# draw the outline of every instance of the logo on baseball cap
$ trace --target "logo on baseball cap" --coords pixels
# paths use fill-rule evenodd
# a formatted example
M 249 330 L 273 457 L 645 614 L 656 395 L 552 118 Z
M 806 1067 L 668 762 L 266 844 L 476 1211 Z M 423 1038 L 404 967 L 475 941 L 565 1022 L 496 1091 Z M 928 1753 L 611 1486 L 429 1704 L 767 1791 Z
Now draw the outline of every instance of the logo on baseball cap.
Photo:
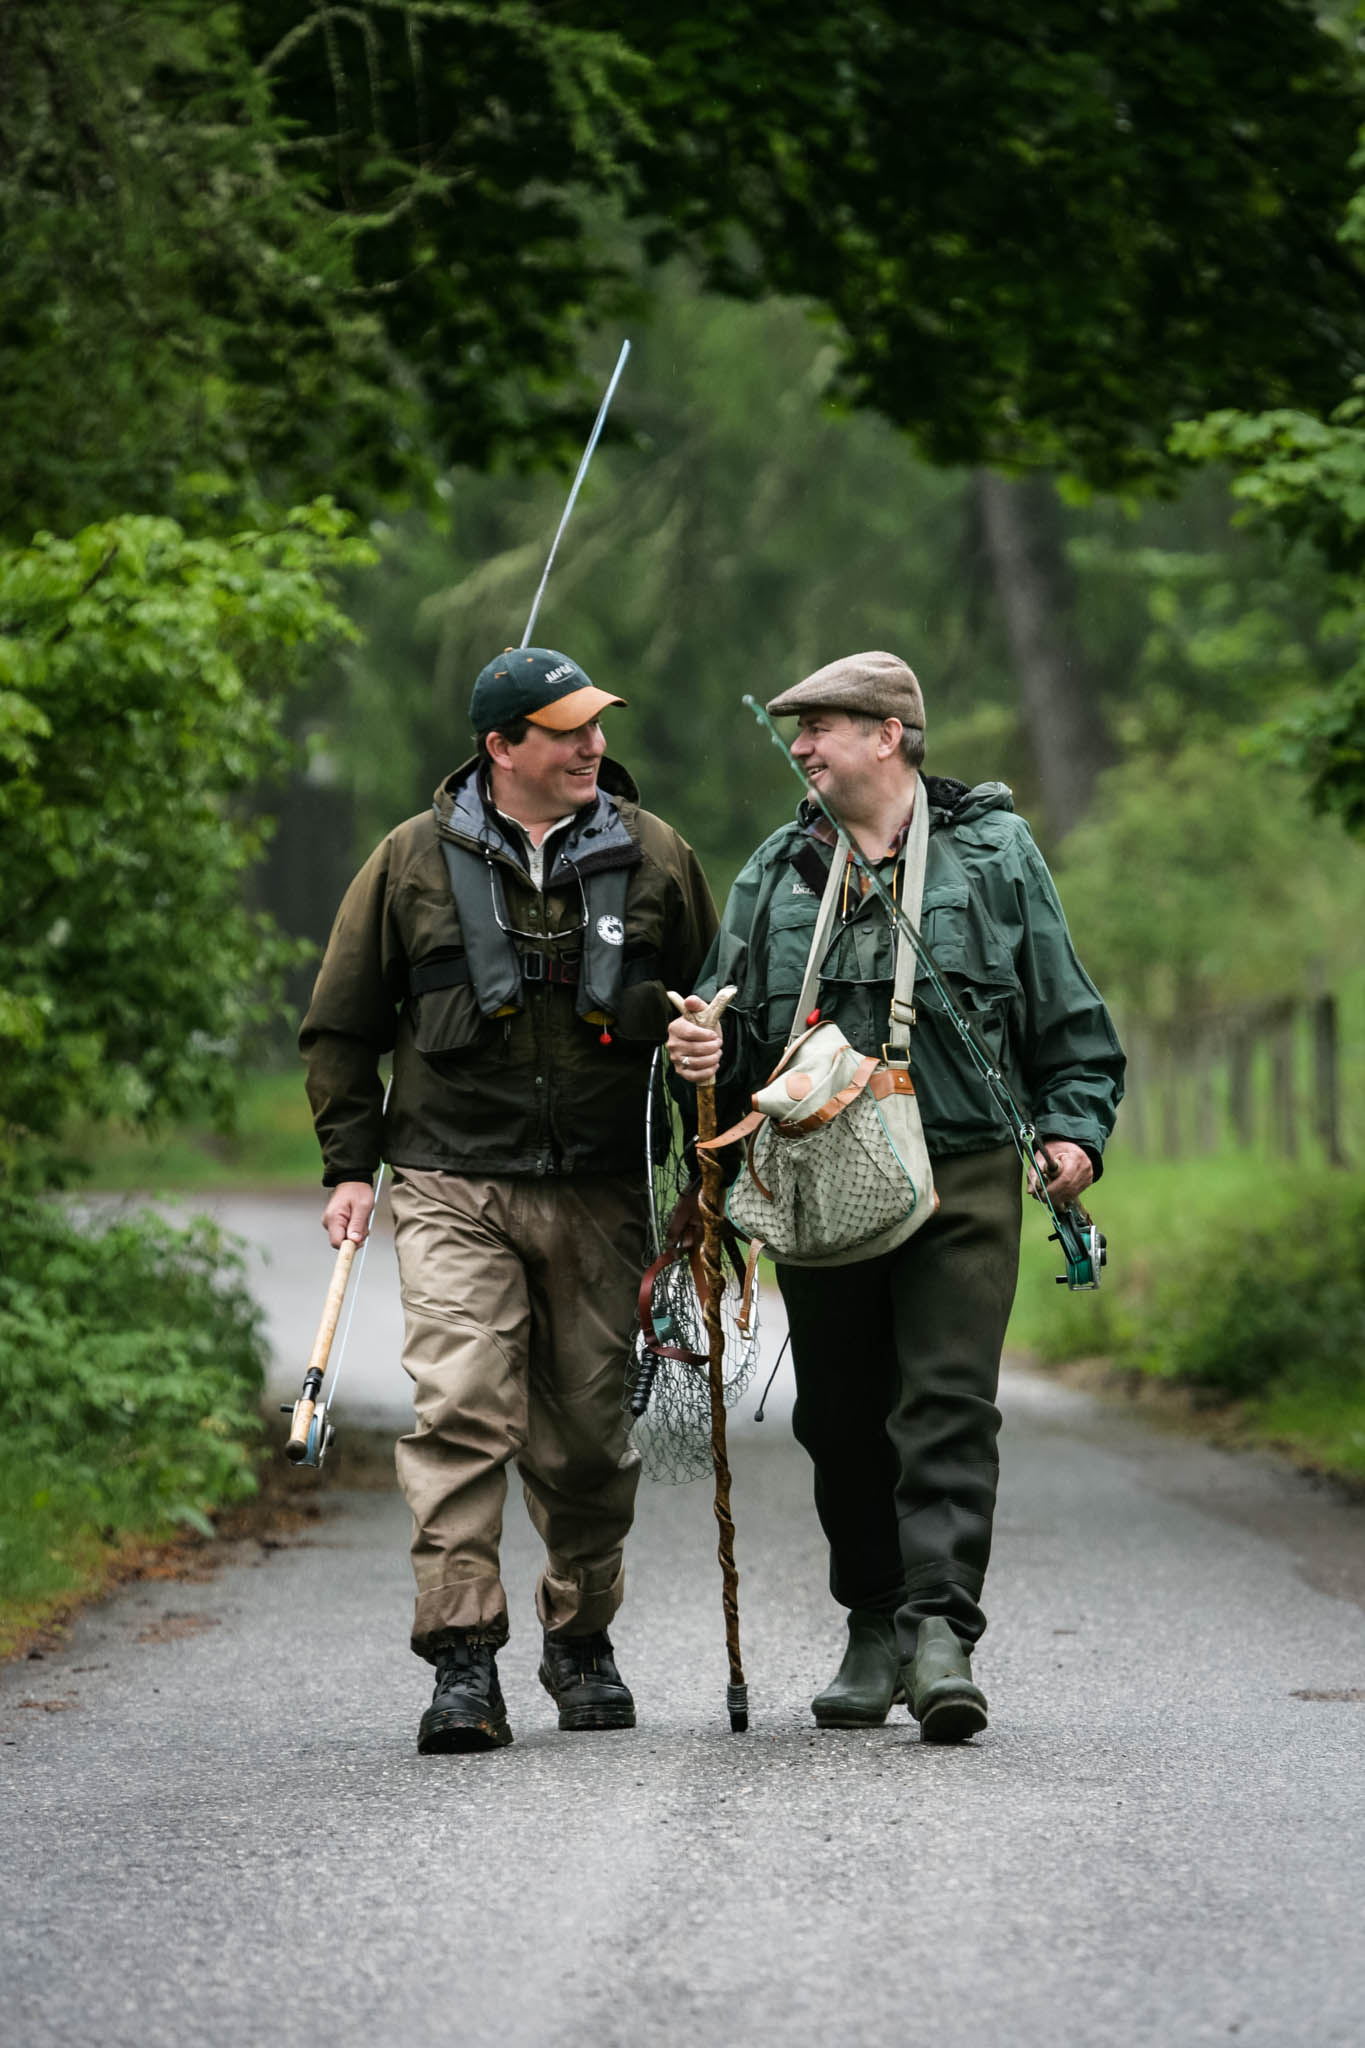
M 583 670 L 563 653 L 546 648 L 526 647 L 507 650 L 486 665 L 477 677 L 470 703 L 470 721 L 475 733 L 483 735 L 520 716 L 552 731 L 569 731 L 590 721 L 609 705 L 625 705 L 625 699 L 597 688 Z

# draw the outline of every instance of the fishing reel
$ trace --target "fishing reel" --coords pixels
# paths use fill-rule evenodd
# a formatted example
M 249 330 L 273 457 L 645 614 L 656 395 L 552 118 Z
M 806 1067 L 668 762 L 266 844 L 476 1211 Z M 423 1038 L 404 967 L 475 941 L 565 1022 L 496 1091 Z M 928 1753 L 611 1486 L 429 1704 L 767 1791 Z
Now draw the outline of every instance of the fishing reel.
M 1050 1234 L 1049 1241 L 1059 1243 L 1065 1263 L 1065 1274 L 1056 1276 L 1056 1284 L 1063 1284 L 1073 1291 L 1093 1291 L 1101 1285 L 1101 1270 L 1107 1262 L 1107 1239 L 1081 1204 L 1073 1203 L 1052 1212 L 1058 1228 Z
M 321 1374 L 316 1377 L 310 1372 L 306 1377 L 300 1398 L 293 1404 L 281 1404 L 281 1412 L 291 1416 L 291 1427 L 285 1447 L 286 1458 L 294 1465 L 320 1468 L 336 1434 L 335 1428 L 329 1419 L 327 1405 L 316 1398 L 321 1390 Z

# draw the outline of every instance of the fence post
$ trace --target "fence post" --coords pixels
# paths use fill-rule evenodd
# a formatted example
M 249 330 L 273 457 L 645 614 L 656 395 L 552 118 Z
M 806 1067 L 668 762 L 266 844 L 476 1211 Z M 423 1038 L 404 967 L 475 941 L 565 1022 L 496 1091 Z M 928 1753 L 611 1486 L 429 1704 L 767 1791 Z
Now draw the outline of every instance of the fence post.
M 1181 1157 L 1184 1148 L 1181 1115 L 1181 1074 L 1176 1041 L 1176 1026 L 1167 1022 L 1160 1027 L 1160 1067 L 1161 1144 L 1163 1157 L 1170 1159 Z
M 1243 1015 L 1231 1028 L 1228 1045 L 1229 1061 L 1228 1101 L 1229 1115 L 1236 1141 L 1244 1149 L 1250 1148 L 1255 1142 L 1255 1122 L 1252 1084 L 1254 1039 L 1251 1025 Z
M 1122 1126 L 1126 1142 L 1130 1144 L 1136 1157 L 1145 1158 L 1148 1152 L 1148 1095 L 1151 1067 L 1147 1027 L 1131 1016 L 1126 1020 L 1123 1038 L 1127 1059 L 1125 1090 L 1121 1110 Z
M 1311 1008 L 1312 1021 L 1315 1125 L 1329 1164 L 1335 1167 L 1344 1167 L 1348 1164 L 1342 1142 L 1340 1124 L 1339 1049 L 1337 1004 L 1334 994 L 1324 993 L 1314 999 Z
M 1295 1102 L 1293 1029 L 1296 1005 L 1290 1000 L 1276 1007 L 1271 1034 L 1271 1068 L 1272 1126 L 1277 1150 L 1286 1158 L 1297 1159 L 1299 1152 L 1299 1136 Z

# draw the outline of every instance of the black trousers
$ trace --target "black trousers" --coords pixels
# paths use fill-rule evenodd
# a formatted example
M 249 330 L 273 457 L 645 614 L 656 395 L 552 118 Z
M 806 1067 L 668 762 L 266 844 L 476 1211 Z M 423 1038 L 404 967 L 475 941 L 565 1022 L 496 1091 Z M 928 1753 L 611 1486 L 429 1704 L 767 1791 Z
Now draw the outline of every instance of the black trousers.
M 979 1601 L 989 1557 L 998 1472 L 996 1395 L 1000 1356 L 1017 1280 L 1021 1211 L 1021 1167 L 1013 1146 L 933 1161 L 940 1206 L 934 1217 L 896 1251 L 859 1264 L 816 1270 L 778 1265 L 777 1274 L 789 1318 L 797 1392 L 793 1430 L 813 1461 L 815 1505 L 831 1549 L 830 1590 L 842 1605 L 894 1617 L 901 1655 L 912 1655 L 920 1619 L 945 1615 L 961 1638 L 973 1643 L 986 1627 Z

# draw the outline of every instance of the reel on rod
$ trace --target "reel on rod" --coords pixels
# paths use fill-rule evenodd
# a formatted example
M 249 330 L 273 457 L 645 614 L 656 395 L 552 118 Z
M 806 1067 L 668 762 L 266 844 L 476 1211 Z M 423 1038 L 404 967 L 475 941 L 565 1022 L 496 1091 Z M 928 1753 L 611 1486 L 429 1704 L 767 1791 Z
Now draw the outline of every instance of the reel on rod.
M 1052 1213 L 1058 1228 L 1049 1235 L 1049 1241 L 1059 1245 L 1065 1264 L 1065 1273 L 1055 1276 L 1055 1284 L 1067 1286 L 1071 1291 L 1095 1291 L 1101 1285 L 1101 1270 L 1107 1263 L 1107 1240 L 1081 1203 L 1074 1202 Z
M 328 1406 L 317 1398 L 321 1391 L 322 1374 L 307 1373 L 299 1399 L 295 1403 L 281 1403 L 281 1412 L 291 1416 L 291 1426 L 285 1449 L 286 1458 L 296 1466 L 319 1468 L 337 1433 L 328 1416 Z

